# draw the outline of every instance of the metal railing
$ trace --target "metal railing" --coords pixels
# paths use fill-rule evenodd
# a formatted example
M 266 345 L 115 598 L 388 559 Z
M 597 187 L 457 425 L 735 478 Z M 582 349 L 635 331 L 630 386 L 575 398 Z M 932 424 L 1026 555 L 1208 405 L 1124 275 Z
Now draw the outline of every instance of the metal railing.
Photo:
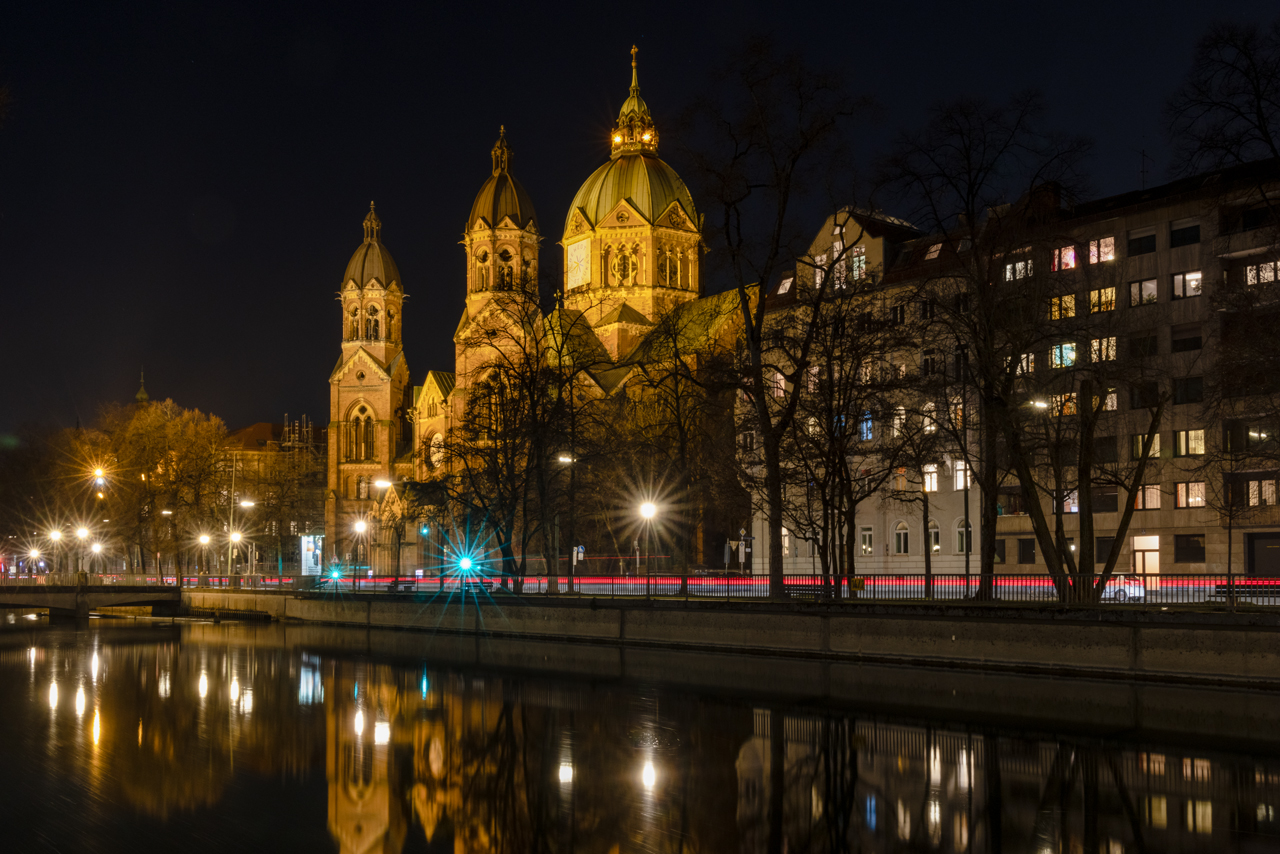
M 1099 597 L 1059 590 L 1051 578 L 1043 574 L 997 574 L 993 576 L 936 573 L 927 578 L 924 574 L 870 575 L 832 578 L 809 574 L 789 574 L 783 577 L 787 597 L 798 601 L 851 602 L 930 602 L 942 604 L 1095 604 L 1108 606 L 1280 606 L 1280 577 L 1213 574 L 1113 575 Z M 476 573 L 394 579 L 388 576 L 208 575 L 182 576 L 182 587 L 192 588 L 331 593 L 404 593 L 431 596 L 465 593 L 479 597 L 513 595 L 533 597 L 567 596 L 737 602 L 770 598 L 771 588 L 768 576 L 715 572 L 689 575 L 636 575 L 527 576 L 521 579 Z M 175 586 L 179 581 L 174 575 L 63 574 L 0 577 L 0 585 Z

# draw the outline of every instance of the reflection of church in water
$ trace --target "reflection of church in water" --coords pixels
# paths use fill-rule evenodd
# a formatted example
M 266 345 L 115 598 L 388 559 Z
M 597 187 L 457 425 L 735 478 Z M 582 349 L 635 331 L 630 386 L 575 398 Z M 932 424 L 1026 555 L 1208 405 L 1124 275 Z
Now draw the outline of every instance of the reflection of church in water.
M 404 350 L 406 285 L 382 238 L 382 222 L 372 207 L 364 221 L 364 239 L 347 264 L 339 296 L 342 314 L 341 354 L 331 374 L 326 523 L 327 558 L 361 560 L 362 543 L 351 532 L 356 519 L 371 514 L 379 497 L 376 483 L 384 479 L 426 481 L 447 462 L 442 448 L 446 435 L 463 415 L 468 394 L 495 353 L 485 327 L 498 316 L 495 302 L 519 280 L 536 281 L 544 232 L 529 196 L 512 172 L 512 153 L 503 132 L 492 149 L 492 172 L 478 192 L 465 225 L 461 243 L 466 256 L 465 307 L 454 334 L 455 360 L 452 371 L 428 371 L 418 386 L 411 377 Z M 699 259 L 701 248 L 700 218 L 685 183 L 658 155 L 659 132 L 640 93 L 633 49 L 631 86 L 610 139 L 610 158 L 580 186 L 568 211 L 560 237 L 565 271 L 557 309 L 540 323 L 573 329 L 576 345 L 591 354 L 593 368 L 586 372 L 594 394 L 613 395 L 626 387 L 656 321 L 674 311 L 719 307 L 724 296 L 703 298 Z M 721 335 L 722 322 L 705 328 L 705 335 Z M 422 314 L 438 310 L 430 304 L 414 303 Z

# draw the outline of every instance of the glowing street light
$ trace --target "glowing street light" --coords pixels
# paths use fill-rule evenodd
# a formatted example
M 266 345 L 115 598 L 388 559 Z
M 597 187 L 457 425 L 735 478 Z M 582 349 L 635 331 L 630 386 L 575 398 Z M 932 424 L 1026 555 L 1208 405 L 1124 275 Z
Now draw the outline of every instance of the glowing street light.
M 103 547 L 101 543 L 94 542 L 91 547 L 91 551 L 95 554 L 99 554 L 103 551 Z
M 231 533 L 230 538 L 232 543 L 239 543 L 242 538 L 242 534 L 237 531 Z
M 255 506 L 255 502 L 251 500 L 246 499 L 241 501 L 240 504 L 241 507 L 247 508 Z
M 568 784 L 572 782 L 573 776 L 573 765 L 566 763 L 562 763 L 559 767 L 559 781 L 563 784 Z
M 38 549 L 33 548 L 29 552 L 29 557 L 33 559 L 37 559 L 40 557 L 40 553 Z
M 48 535 L 49 539 L 55 542 L 61 541 L 62 536 L 62 532 L 59 530 L 51 530 Z
M 86 527 L 81 527 L 76 530 L 76 535 L 80 540 L 84 540 L 88 537 L 90 532 Z
M 656 514 L 656 506 L 651 502 L 644 502 L 640 508 L 640 512 L 643 518 L 648 519 L 652 519 Z
M 643 768 L 642 775 L 642 781 L 646 789 L 650 790 L 654 788 L 656 781 L 656 773 L 652 762 L 646 762 Z
M 463 556 L 460 560 L 458 565 L 461 570 L 465 572 L 470 571 L 472 567 L 472 560 L 468 557 Z
M 389 488 L 392 485 L 390 481 L 384 479 L 380 479 L 375 481 L 374 485 L 376 488 L 383 489 Z
M 201 534 L 198 539 L 201 545 L 208 545 L 210 541 L 210 536 L 207 534 Z
M 365 533 L 368 527 L 366 521 L 362 520 L 357 520 L 354 524 L 354 529 L 356 533 L 361 534 Z
M 102 479 L 105 473 L 102 467 L 95 468 L 93 473 L 95 478 Z

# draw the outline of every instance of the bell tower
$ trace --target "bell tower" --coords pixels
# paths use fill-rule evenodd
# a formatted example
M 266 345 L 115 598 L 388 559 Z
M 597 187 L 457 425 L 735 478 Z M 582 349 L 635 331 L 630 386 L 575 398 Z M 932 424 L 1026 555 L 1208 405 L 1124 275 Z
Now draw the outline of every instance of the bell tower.
M 341 357 L 331 376 L 326 505 L 326 559 L 359 566 L 370 566 L 371 552 L 364 538 L 356 536 L 356 522 L 371 512 L 382 490 L 376 484 L 411 475 L 411 437 L 408 420 L 410 384 L 402 346 L 402 313 L 405 296 L 397 267 L 381 240 L 381 222 L 372 203 L 363 223 L 364 239 L 347 264 L 338 296 L 341 312 Z

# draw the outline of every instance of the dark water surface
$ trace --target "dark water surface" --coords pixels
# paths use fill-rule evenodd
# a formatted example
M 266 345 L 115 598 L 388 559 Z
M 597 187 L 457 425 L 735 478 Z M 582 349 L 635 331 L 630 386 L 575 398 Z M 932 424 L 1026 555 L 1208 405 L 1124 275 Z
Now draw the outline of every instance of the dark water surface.
M 1268 752 L 1063 736 L 1036 730 L 931 720 L 927 711 L 891 718 L 770 701 L 766 685 L 748 700 L 716 694 L 432 665 L 430 636 L 421 636 L 421 659 L 385 658 L 285 642 L 266 643 L 247 627 L 94 621 L 89 630 L 43 626 L 0 633 L 0 852 L 329 852 L 984 852 L 988 853 L 1280 852 L 1280 758 Z

